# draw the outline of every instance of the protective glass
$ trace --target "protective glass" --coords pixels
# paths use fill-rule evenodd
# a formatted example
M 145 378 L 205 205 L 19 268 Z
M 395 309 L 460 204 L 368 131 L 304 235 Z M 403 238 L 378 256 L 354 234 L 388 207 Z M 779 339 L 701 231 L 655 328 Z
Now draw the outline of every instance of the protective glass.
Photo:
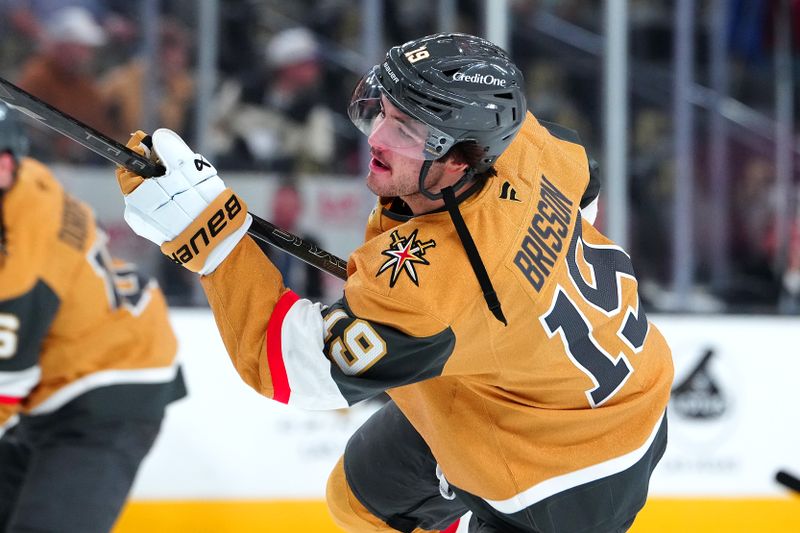
M 436 159 L 442 156 L 453 143 L 452 138 L 401 111 L 384 94 L 377 76 L 378 65 L 359 81 L 352 95 L 348 110 L 348 114 L 352 122 L 376 145 L 390 149 L 408 157 L 419 159 Z

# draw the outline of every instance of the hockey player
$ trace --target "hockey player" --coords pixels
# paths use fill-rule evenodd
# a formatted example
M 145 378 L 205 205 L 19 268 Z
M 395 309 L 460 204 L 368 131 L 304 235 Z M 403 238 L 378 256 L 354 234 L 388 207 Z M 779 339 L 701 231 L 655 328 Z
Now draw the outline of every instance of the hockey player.
M 9 532 L 108 533 L 123 506 L 140 464 L 158 434 L 166 405 L 186 394 L 176 358 L 176 341 L 169 323 L 165 301 L 157 286 L 139 276 L 132 265 L 112 262 L 105 247 L 106 236 L 96 227 L 91 209 L 66 193 L 44 165 L 25 156 L 27 140 L 13 111 L 0 102 L 0 530 Z
M 379 200 L 368 221 L 364 243 L 350 257 L 343 297 L 328 308 L 304 299 L 284 286 L 279 274 L 246 232 L 251 220 L 243 200 L 225 186 L 212 165 L 169 130 L 157 130 L 150 139 L 139 131 L 128 144 L 164 163 L 167 175 L 150 181 L 120 169 L 117 175 L 126 200 L 126 220 L 137 233 L 157 243 L 176 262 L 199 274 L 232 362 L 248 385 L 277 401 L 312 409 L 345 407 L 386 390 L 392 399 L 354 434 L 328 482 L 328 503 L 335 521 L 348 532 L 444 530 L 470 510 L 469 531 L 536 532 L 614 532 L 627 530 L 646 501 L 650 475 L 666 448 L 666 409 L 673 372 L 670 351 L 662 335 L 644 316 L 629 255 L 592 227 L 597 191 L 585 152 L 572 132 L 542 124 L 526 110 L 522 75 L 503 50 L 482 39 L 464 34 L 436 34 L 395 47 L 356 86 L 349 109 L 351 120 L 368 135 L 372 156 L 366 181 Z

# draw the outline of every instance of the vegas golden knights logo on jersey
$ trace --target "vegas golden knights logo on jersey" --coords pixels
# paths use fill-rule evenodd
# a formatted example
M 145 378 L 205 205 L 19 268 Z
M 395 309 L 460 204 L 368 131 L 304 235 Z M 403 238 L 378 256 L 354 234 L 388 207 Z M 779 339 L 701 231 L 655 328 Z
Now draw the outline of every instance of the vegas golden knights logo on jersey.
M 424 257 L 427 249 L 437 246 L 433 239 L 424 242 L 417 239 L 417 230 L 413 231 L 409 237 L 403 237 L 395 230 L 391 232 L 392 245 L 381 253 L 389 258 L 379 269 L 376 276 L 378 276 L 391 268 L 390 287 L 394 287 L 401 272 L 405 272 L 416 286 L 420 286 L 415 265 L 429 265 L 428 260 Z

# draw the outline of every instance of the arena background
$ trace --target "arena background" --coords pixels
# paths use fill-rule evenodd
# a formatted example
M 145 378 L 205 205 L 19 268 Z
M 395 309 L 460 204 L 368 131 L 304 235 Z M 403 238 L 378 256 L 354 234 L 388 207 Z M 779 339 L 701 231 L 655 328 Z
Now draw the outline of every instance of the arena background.
M 631 252 L 648 316 L 663 330 L 673 349 L 677 369 L 670 410 L 670 446 L 652 481 L 650 499 L 632 532 L 800 532 L 800 498 L 774 480 L 778 470 L 800 476 L 800 418 L 797 413 L 800 366 L 800 234 L 796 90 L 800 3 L 788 0 L 539 0 L 183 1 L 179 0 L 6 2 L 0 2 L 0 75 L 19 81 L 58 7 L 77 5 L 88 8 L 105 32 L 102 44 L 92 44 L 91 74 L 117 126 L 133 110 L 126 91 L 131 89 L 143 100 L 133 126 L 149 130 L 169 121 L 220 169 L 221 177 L 244 197 L 252 211 L 269 220 L 285 220 L 290 229 L 343 258 L 357 246 L 374 199 L 363 185 L 364 143 L 344 114 L 351 86 L 389 45 L 442 29 L 482 34 L 505 47 L 525 70 L 530 108 L 536 116 L 576 129 L 603 170 L 604 182 L 599 225 Z M 146 460 L 115 533 L 160 532 L 334 531 L 323 502 L 326 477 L 349 436 L 378 405 L 372 402 L 342 412 L 308 413 L 273 404 L 244 386 L 231 367 L 195 279 L 176 268 L 126 227 L 111 165 L 31 124 L 32 154 L 50 163 L 71 192 L 90 203 L 112 238 L 112 251 L 158 277 L 169 297 L 191 396 L 171 406 L 156 447 Z M 318 299 L 335 299 L 342 282 L 323 274 Z M 298 192 L 289 214 L 273 201 L 286 186 Z M 143 70 L 140 79 L 114 69 L 138 64 Z M 301 270 L 296 283 L 310 288 L 307 271 Z M 163 102 L 179 116 L 159 108 Z

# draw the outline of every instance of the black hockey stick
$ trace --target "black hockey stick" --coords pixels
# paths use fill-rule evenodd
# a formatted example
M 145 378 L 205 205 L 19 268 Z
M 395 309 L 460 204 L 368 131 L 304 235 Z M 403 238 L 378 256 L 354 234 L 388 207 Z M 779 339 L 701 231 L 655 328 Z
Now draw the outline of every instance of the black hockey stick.
M 30 94 L 17 86 L 0 77 L 0 100 L 105 158 L 145 178 L 163 176 L 165 168 L 138 154 L 125 146 Z M 257 216 L 250 213 L 254 221 L 247 232 L 253 237 L 274 246 L 307 263 L 342 280 L 347 278 L 346 261 L 319 248 Z
M 783 470 L 779 470 L 776 475 L 776 481 L 799 494 L 800 494 L 800 479 L 794 476 Z

